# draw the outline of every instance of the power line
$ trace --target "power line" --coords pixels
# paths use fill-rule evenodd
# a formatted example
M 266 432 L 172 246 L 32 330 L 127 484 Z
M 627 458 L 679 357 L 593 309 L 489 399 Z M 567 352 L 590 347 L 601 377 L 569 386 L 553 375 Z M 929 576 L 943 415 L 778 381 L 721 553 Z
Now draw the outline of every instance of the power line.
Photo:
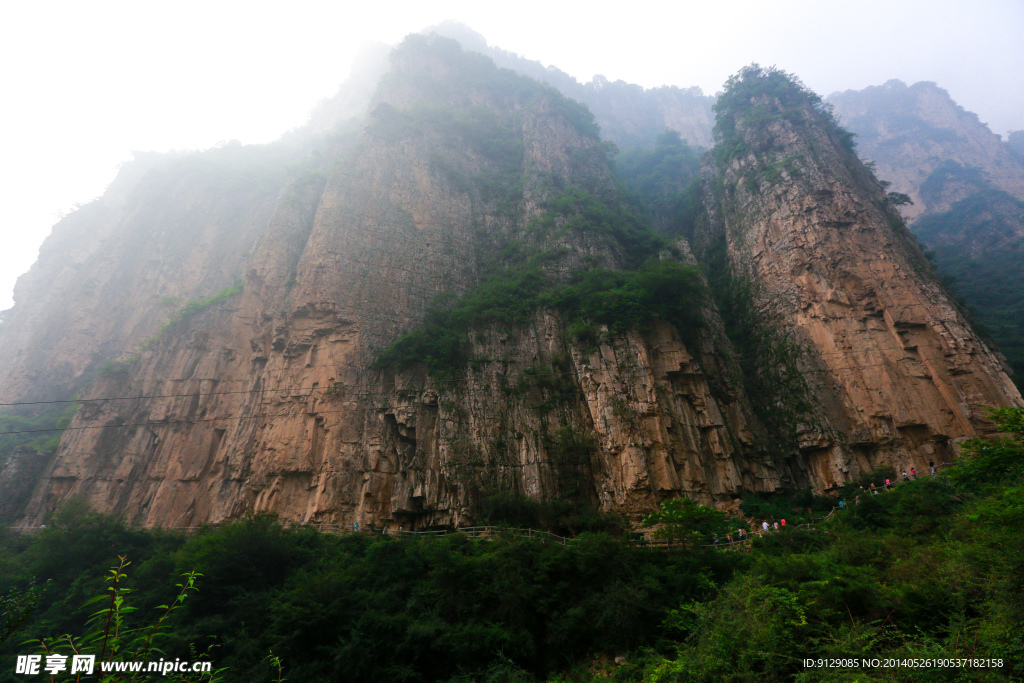
M 204 392 L 181 394 L 159 394 L 115 397 L 107 397 L 72 399 L 20 402 L 10 402 L 0 403 L 0 406 L 44 405 L 53 404 L 101 402 L 108 401 L 119 401 L 166 398 L 186 398 L 236 394 L 265 393 L 269 392 L 278 393 L 298 391 L 312 391 L 318 387 L 302 388 L 258 389 L 217 392 Z M 220 380 L 162 380 L 171 382 L 178 381 L 222 381 Z M 237 380 L 241 381 L 252 381 L 250 380 Z
M 346 413 L 350 410 L 316 410 L 311 411 L 278 413 L 274 414 L 262 413 L 239 416 L 225 416 L 184 420 L 167 420 L 136 423 L 95 425 L 0 432 L 0 436 L 20 434 L 72 431 L 92 429 L 189 424 L 227 420 L 238 420 L 268 418 L 309 416 Z M 297 399 L 329 399 L 332 405 L 347 405 L 372 410 L 385 410 L 388 406 L 383 405 L 379 406 L 367 405 L 367 401 L 379 401 L 386 398 L 379 394 L 364 391 L 355 394 L 353 398 L 344 400 L 332 398 L 331 394 L 316 396 L 310 394 L 293 397 Z M 575 397 L 586 392 L 581 386 L 567 391 L 557 391 L 545 388 L 539 388 L 546 398 Z M 574 373 L 546 373 L 530 375 L 530 377 L 564 377 Z M 847 368 L 836 368 L 851 370 L 869 367 L 889 365 L 889 363 L 879 363 Z M 647 366 L 640 366 L 635 369 L 653 370 L 658 368 Z M 803 371 L 820 373 L 831 372 L 826 369 Z M 465 380 L 444 380 L 444 382 L 461 382 Z M 429 386 L 414 391 L 428 390 Z M 664 367 L 678 369 L 677 365 Z M 342 385 L 346 387 L 355 387 L 358 385 Z M 261 403 L 260 405 L 275 405 L 270 403 Z
M 310 392 L 320 390 L 326 392 L 344 389 L 359 388 L 365 384 L 347 384 L 340 382 L 332 382 L 326 387 L 301 387 L 265 388 L 216 392 L 201 392 L 174 394 L 144 394 L 132 396 L 106 397 L 22 402 L 0 402 L 0 406 L 18 406 L 87 403 L 113 401 L 146 400 L 168 398 L 201 398 L 210 396 L 252 394 Z M 918 361 L 912 358 L 896 358 L 880 363 L 866 363 L 850 366 L 800 370 L 801 373 L 827 373 L 835 371 L 856 370 L 872 367 L 883 367 L 906 360 Z M 631 365 L 626 369 L 654 371 L 680 371 L 680 364 L 659 366 Z M 525 378 L 556 377 L 577 377 L 581 374 L 577 371 L 565 371 L 563 372 L 531 373 Z M 424 389 L 439 385 L 462 384 L 468 380 L 456 378 L 444 379 L 438 378 L 430 381 Z M 193 381 L 254 381 L 252 380 L 172 379 L 161 381 L 170 382 Z M 815 355 L 849 355 L 855 352 L 824 352 Z M 312 393 L 293 396 L 295 398 L 315 398 Z M 881 349 L 880 352 L 906 351 L 914 349 Z M 929 345 L 930 348 L 946 348 L 945 345 Z M 338 369 L 334 366 L 318 366 L 317 370 L 323 368 Z M 1 435 L 23 432 L 0 432 Z

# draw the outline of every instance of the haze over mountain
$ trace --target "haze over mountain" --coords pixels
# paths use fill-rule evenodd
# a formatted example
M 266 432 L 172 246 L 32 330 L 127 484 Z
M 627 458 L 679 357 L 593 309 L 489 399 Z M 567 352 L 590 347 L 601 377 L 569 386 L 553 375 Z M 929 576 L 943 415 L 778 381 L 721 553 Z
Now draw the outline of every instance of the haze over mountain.
M 446 25 L 476 52 L 436 32 L 409 34 L 393 49 L 371 45 L 346 83 L 300 126 L 270 144 L 225 143 L 199 152 L 137 153 L 102 195 L 57 222 L 0 324 L 0 522 L 0 660 L 0 681 L 13 683 L 38 662 L 16 650 L 38 642 L 51 670 L 73 654 L 144 662 L 159 641 L 162 666 L 198 660 L 226 683 L 279 680 L 676 682 L 816 680 L 823 660 L 834 678 L 929 681 L 956 673 L 1000 682 L 1021 679 L 1024 611 L 1024 401 L 1005 358 L 1023 341 L 1020 260 L 1024 220 L 1019 139 L 1002 140 L 934 83 L 896 81 L 831 96 L 835 107 L 786 70 L 750 63 L 734 73 L 714 100 L 697 90 L 574 77 L 487 45 L 465 27 Z M 967 304 L 958 300 L 945 275 L 958 268 Z M 180 576 L 176 600 L 161 591 Z
M 1015 75 L 1024 71 L 1018 37 L 1024 30 L 1021 4 L 1008 0 L 975 3 L 933 2 L 787 3 L 785 11 L 756 1 L 667 9 L 659 3 L 635 3 L 628 14 L 577 11 L 576 7 L 525 1 L 512 13 L 458 3 L 391 3 L 385 9 L 309 1 L 293 3 L 288 12 L 262 13 L 228 2 L 211 5 L 185 0 L 172 13 L 129 2 L 106 2 L 91 6 L 23 4 L 7 8 L 0 43 L 7 104 L 0 116 L 0 141 L 5 151 L 5 199 L 0 219 L 6 244 L 0 255 L 0 310 L 9 307 L 14 278 L 26 271 L 57 216 L 99 196 L 134 150 L 204 149 L 236 138 L 247 144 L 270 142 L 303 122 L 317 101 L 332 96 L 361 43 L 377 40 L 393 45 L 407 34 L 456 16 L 485 35 L 491 43 L 562 69 L 584 84 L 597 74 L 648 88 L 670 85 L 686 89 L 697 85 L 708 96 L 720 90 L 727 76 L 747 63 L 775 64 L 796 74 L 821 94 L 882 84 L 890 79 L 935 81 L 1000 134 L 1023 128 L 1024 94 Z
M 124 168 L 107 194 L 59 222 L 0 329 L 0 395 L 10 404 L 79 396 L 84 402 L 58 444 L 22 440 L 4 450 L 5 513 L 34 524 L 72 495 L 150 526 L 229 520 L 249 509 L 270 510 L 295 521 L 423 527 L 472 524 L 497 490 L 637 517 L 671 494 L 723 505 L 747 492 L 832 488 L 883 466 L 902 468 L 955 457 L 954 440 L 992 430 L 984 410 L 1022 402 L 1004 366 L 942 287 L 896 211 L 897 202 L 854 154 L 854 142 L 820 98 L 780 70 L 747 66 L 716 104 L 715 147 L 700 159 L 666 123 L 700 131 L 708 104 L 694 93 L 603 86 L 582 91 L 624 143 L 653 141 L 654 148 L 623 153 L 617 182 L 615 154 L 587 106 L 435 33 L 410 36 L 388 56 L 389 70 L 372 90 L 361 77 L 320 109 L 311 126 L 267 147 L 232 144 L 201 153 L 143 156 Z M 61 422 L 61 410 L 23 406 L 8 418 Z M 139 396 L 127 404 L 107 396 Z

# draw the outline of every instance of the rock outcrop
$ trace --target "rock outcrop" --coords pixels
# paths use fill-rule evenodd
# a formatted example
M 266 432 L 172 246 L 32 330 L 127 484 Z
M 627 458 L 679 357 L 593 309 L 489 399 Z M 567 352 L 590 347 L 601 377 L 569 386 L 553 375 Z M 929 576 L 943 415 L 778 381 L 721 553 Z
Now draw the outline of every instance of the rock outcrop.
M 287 519 L 417 525 L 465 523 L 486 496 L 512 491 L 543 499 L 570 497 L 604 509 L 641 513 L 663 496 L 685 491 L 706 501 L 731 498 L 745 488 L 773 490 L 779 479 L 752 446 L 755 427 L 738 386 L 707 376 L 707 369 L 727 363 L 708 341 L 692 349 L 667 324 L 609 339 L 592 349 L 573 341 L 558 314 L 539 310 L 519 329 L 484 327 L 473 332 L 474 367 L 447 377 L 372 369 L 373 354 L 416 325 L 437 295 L 459 295 L 479 284 L 493 252 L 511 241 L 536 242 L 531 248 L 556 250 L 550 276 L 562 279 L 585 263 L 620 268 L 627 256 L 618 240 L 583 230 L 536 237 L 535 224 L 559 186 L 614 192 L 602 145 L 584 109 L 526 79 L 505 75 L 444 41 L 418 41 L 395 54 L 393 74 L 381 84 L 366 132 L 353 150 L 325 150 L 306 174 L 312 181 L 286 188 L 265 226 L 246 270 L 244 291 L 168 327 L 120 377 L 103 378 L 90 388 L 60 450 L 29 505 L 27 520 L 35 521 L 66 497 L 79 494 L 99 508 L 122 512 L 138 523 L 178 526 L 230 518 L 252 508 L 275 510 Z M 501 178 L 509 162 L 524 186 L 510 197 L 491 198 L 481 179 Z M 499 156 L 472 135 L 513 135 Z M 474 79 L 482 73 L 490 79 L 512 79 L 507 90 Z M 152 397 L 131 401 L 92 400 L 125 394 Z M 525 379 L 542 374 L 535 387 Z
M 399 47 L 360 127 L 291 150 L 297 166 L 225 187 L 235 172 L 185 174 L 181 164 L 154 171 L 126 190 L 122 208 L 87 226 L 88 211 L 71 220 L 90 249 L 78 269 L 43 261 L 23 284 L 18 306 L 0 331 L 4 400 L 24 400 L 54 386 L 83 386 L 80 408 L 24 508 L 21 520 L 33 525 L 71 495 L 145 525 L 184 526 L 233 518 L 250 509 L 271 510 L 292 521 L 398 525 L 413 528 L 474 522 L 487 498 L 512 493 L 638 516 L 669 495 L 725 504 L 745 492 L 809 485 L 822 490 L 880 464 L 906 466 L 948 456 L 949 440 L 986 431 L 984 407 L 1022 402 L 996 360 L 949 302 L 875 181 L 810 105 L 796 123 L 783 117 L 766 126 L 766 148 L 705 171 L 708 214 L 699 237 L 697 256 L 722 264 L 732 282 L 746 282 L 753 337 L 739 340 L 708 294 L 693 294 L 688 306 L 703 322 L 689 330 L 661 319 L 639 326 L 572 329 L 571 312 L 527 288 L 538 280 L 563 288 L 596 267 L 612 279 L 644 262 L 692 263 L 687 242 L 664 246 L 638 228 L 635 210 L 617 190 L 602 141 L 586 108 L 442 39 L 418 37 Z M 413 364 L 381 363 L 382 351 L 433 320 L 440 344 Z M 437 327 L 455 301 L 476 301 L 472 320 L 461 327 Z M 158 303 L 170 295 L 190 300 L 163 327 Z M 122 361 L 92 381 L 101 362 L 111 357 Z M 96 291 L 73 289 L 92 277 L 106 285 Z M 496 289 L 517 273 L 522 291 Z M 782 421 L 764 405 L 789 405 Z M 51 240 L 55 255 L 68 241 L 59 232 Z M 47 351 L 31 350 L 33 339 L 45 340 Z M 487 309 L 488 295 L 506 307 Z
M 1006 374 L 1003 363 L 974 332 L 938 281 L 883 189 L 855 155 L 847 138 L 818 100 L 770 71 L 747 74 L 772 84 L 783 95 L 759 94 L 732 106 L 719 123 L 725 139 L 717 154 L 704 163 L 705 193 L 712 217 L 702 236 L 705 254 L 721 243 L 728 254 L 724 264 L 749 309 L 757 311 L 754 357 L 763 363 L 758 372 L 768 395 L 762 397 L 762 415 L 786 408 L 779 421 L 789 421 L 793 479 L 831 485 L 884 464 L 903 470 L 953 458 L 951 440 L 990 431 L 985 409 L 995 404 L 1020 405 L 1021 397 Z
M 1024 282 L 1018 266 L 1024 253 L 1024 159 L 1011 142 L 1004 143 L 971 113 L 958 106 L 944 90 L 931 83 L 918 83 L 909 87 L 898 81 L 891 81 L 882 86 L 833 95 L 830 99 L 845 125 L 857 134 L 859 155 L 876 163 L 879 176 L 892 181 L 894 190 L 908 194 L 915 204 L 901 208 L 919 240 L 931 250 L 941 273 L 956 280 L 957 288 L 1006 356 L 1020 387 L 1024 377 Z

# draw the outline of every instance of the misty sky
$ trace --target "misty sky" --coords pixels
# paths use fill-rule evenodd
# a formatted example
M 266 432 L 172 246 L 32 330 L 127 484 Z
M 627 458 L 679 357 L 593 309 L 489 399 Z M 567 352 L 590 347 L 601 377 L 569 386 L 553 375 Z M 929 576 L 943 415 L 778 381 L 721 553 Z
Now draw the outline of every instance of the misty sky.
M 101 194 L 132 150 L 203 149 L 234 138 L 246 143 L 267 142 L 304 123 L 310 110 L 345 79 L 358 46 L 374 40 L 394 44 L 407 34 L 448 19 L 459 20 L 484 35 L 489 43 L 559 68 L 586 82 L 596 73 L 650 87 L 667 84 L 717 91 L 730 73 L 753 61 L 794 72 L 819 94 L 880 84 L 890 79 L 935 81 L 999 134 L 1024 128 L 1024 8 L 1022 0 L 789 1 L 673 3 L 631 2 L 604 6 L 580 2 L 386 2 L 376 3 L 292 1 L 287 3 L 199 2 L 7 2 L 0 11 L 0 73 L 4 95 L 0 118 L 0 147 L 4 154 L 0 230 L 0 309 L 9 308 L 14 279 L 34 262 L 38 248 L 60 214 Z M 623 8 L 615 14 L 601 7 Z

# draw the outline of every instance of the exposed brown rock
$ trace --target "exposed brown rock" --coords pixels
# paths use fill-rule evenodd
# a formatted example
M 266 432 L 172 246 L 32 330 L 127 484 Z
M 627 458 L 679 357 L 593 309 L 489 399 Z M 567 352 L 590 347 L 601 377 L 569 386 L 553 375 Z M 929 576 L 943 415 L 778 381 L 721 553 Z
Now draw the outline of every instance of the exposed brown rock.
M 880 463 L 923 465 L 931 455 L 946 456 L 948 440 L 987 429 L 983 407 L 1022 402 L 996 361 L 949 303 L 869 174 L 819 125 L 772 124 L 780 158 L 802 153 L 801 174 L 753 190 L 748 183 L 759 161 L 741 159 L 724 172 L 729 195 L 712 204 L 705 240 L 725 237 L 733 270 L 753 275 L 761 324 L 798 344 L 804 398 L 813 406 L 793 427 L 793 449 L 780 455 L 754 409 L 722 322 L 710 300 L 703 302 L 705 327 L 687 344 L 669 324 L 602 338 L 593 348 L 573 339 L 559 314 L 542 310 L 514 330 L 484 324 L 470 333 L 474 362 L 445 376 L 373 368 L 374 354 L 420 323 L 436 294 L 463 294 L 480 283 L 491 252 L 513 239 L 562 253 L 548 268 L 559 279 L 587 263 L 622 268 L 627 257 L 621 244 L 601 233 L 568 230 L 540 236 L 531 228 L 555 185 L 609 189 L 612 179 L 598 140 L 580 127 L 554 92 L 497 95 L 486 87 L 454 88 L 450 45 L 440 52 L 401 56 L 371 105 L 376 113 L 356 140 L 325 141 L 302 158 L 304 166 L 230 211 L 186 181 L 154 193 L 126 192 L 134 212 L 88 229 L 112 231 L 112 251 L 88 266 L 89 277 L 124 277 L 101 296 L 76 294 L 73 283 L 43 294 L 44 265 L 27 282 L 14 336 L 0 329 L 0 347 L 24 354 L 3 372 L 3 396 L 24 397 L 33 374 L 48 371 L 41 357 L 25 356 L 27 340 L 52 332 L 66 310 L 82 307 L 114 330 L 72 317 L 48 347 L 55 358 L 70 357 L 67 381 L 85 383 L 104 354 L 140 352 L 124 375 L 97 379 L 25 508 L 23 520 L 31 525 L 73 494 L 144 525 L 184 526 L 233 518 L 250 509 L 271 510 L 296 521 L 424 526 L 471 523 L 487 495 L 516 492 L 542 499 L 568 498 L 637 516 L 669 495 L 728 505 L 741 493 L 807 484 L 823 489 Z M 440 125 L 418 123 L 411 115 L 441 89 L 446 107 L 465 115 L 489 111 L 522 148 L 522 193 L 511 211 L 473 185 L 472 178 L 500 173 L 497 161 Z M 203 224 L 151 281 L 135 250 L 116 242 L 147 227 L 156 207 L 188 207 L 223 218 Z M 244 271 L 244 290 L 172 325 L 144 349 L 139 342 L 161 329 L 153 298 L 171 294 L 193 299 L 229 286 L 236 271 Z M 89 334 L 98 339 L 85 357 L 72 339 Z M 55 262 L 51 279 L 66 277 Z
M 769 402 L 792 405 L 803 399 L 806 408 L 796 416 L 794 477 L 827 487 L 886 463 L 900 470 L 954 457 L 950 440 L 991 431 L 985 408 L 1003 405 L 1021 405 L 1021 397 L 1005 373 L 1002 363 L 972 330 L 941 287 L 913 239 L 886 200 L 882 189 L 852 153 L 845 151 L 827 122 L 808 107 L 801 123 L 779 115 L 766 124 L 767 130 L 741 130 L 751 149 L 756 149 L 766 132 L 770 140 L 767 151 L 745 153 L 720 170 L 707 163 L 703 172 L 709 202 L 717 207 L 703 239 L 709 244 L 718 238 L 727 240 L 728 266 L 737 278 L 750 277 L 754 309 L 763 312 L 759 322 L 766 337 L 790 345 L 792 356 L 777 362 L 802 374 L 802 386 L 786 385 Z

